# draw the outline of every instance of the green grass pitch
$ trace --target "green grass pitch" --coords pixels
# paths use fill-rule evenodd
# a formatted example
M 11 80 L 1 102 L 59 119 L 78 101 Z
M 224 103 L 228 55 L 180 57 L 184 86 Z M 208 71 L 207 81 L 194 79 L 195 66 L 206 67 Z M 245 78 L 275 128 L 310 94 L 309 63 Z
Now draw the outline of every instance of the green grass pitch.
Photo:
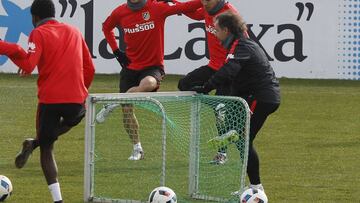
M 255 144 L 260 156 L 262 181 L 270 202 L 277 203 L 284 202 L 297 202 L 301 203 L 316 202 L 360 202 L 360 87 L 360 81 L 281 79 L 282 103 L 279 110 L 269 117 L 265 125 L 258 135 Z M 52 201 L 39 164 L 39 150 L 35 151 L 26 166 L 20 170 L 15 168 L 14 159 L 24 138 L 33 137 L 35 133 L 35 116 L 37 103 L 36 92 L 36 77 L 20 78 L 16 75 L 10 74 L 0 74 L 0 173 L 10 178 L 13 184 L 14 190 L 13 194 L 7 202 L 12 203 L 47 203 Z M 55 154 L 59 170 L 59 179 L 64 200 L 69 203 L 83 203 L 83 171 L 84 149 L 84 121 L 67 134 L 61 137 L 55 146 Z M 97 75 L 91 88 L 91 93 L 117 92 L 118 82 L 118 75 Z M 162 84 L 161 91 L 175 91 L 179 76 L 167 76 Z M 126 185 L 111 185 L 110 188 L 126 188 Z M 114 177 L 110 170 L 109 178 Z M 182 181 L 180 176 L 177 180 L 172 181 Z

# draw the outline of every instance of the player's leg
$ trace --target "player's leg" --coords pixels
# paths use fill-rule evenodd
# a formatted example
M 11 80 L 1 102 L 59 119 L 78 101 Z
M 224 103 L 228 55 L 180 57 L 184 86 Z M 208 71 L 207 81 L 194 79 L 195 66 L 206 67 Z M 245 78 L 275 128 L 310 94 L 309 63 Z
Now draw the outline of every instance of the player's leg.
M 234 130 L 232 125 L 231 124 L 232 119 L 231 119 L 230 115 L 228 115 L 231 111 L 231 109 L 223 103 L 219 103 L 214 107 L 214 111 L 216 116 L 216 123 L 218 131 L 218 134 L 221 135 L 225 134 L 231 130 Z M 225 84 L 216 89 L 216 91 L 215 95 L 220 96 L 226 96 L 230 95 L 230 91 L 231 91 L 230 85 Z M 232 116 L 235 117 L 236 115 Z
M 164 76 L 164 72 L 161 67 L 150 67 L 144 70 L 143 70 L 138 73 L 138 84 L 128 89 L 126 92 L 130 93 L 137 92 L 153 92 L 157 91 Z M 133 106 L 129 105 L 123 107 L 123 112 L 124 118 L 123 122 L 126 129 L 134 145 L 133 152 L 129 159 L 130 160 L 139 160 L 144 158 L 144 152 L 142 148 L 138 132 L 139 126 L 138 122 L 134 113 Z
M 208 65 L 202 66 L 194 70 L 186 75 L 186 76 L 179 80 L 178 85 L 178 89 L 182 91 L 189 91 L 192 87 L 196 86 L 201 85 L 208 81 L 211 76 L 217 72 L 212 69 Z M 219 136 L 223 135 L 228 132 L 225 125 L 225 105 L 221 103 L 221 104 L 208 103 L 208 105 L 212 107 L 214 111 L 216 118 L 216 124 L 218 133 L 218 137 Z M 210 163 L 217 164 L 221 164 L 225 163 L 226 159 L 226 148 L 221 148 L 214 158 Z M 216 90 L 216 95 L 228 95 L 230 88 L 223 87 Z
M 41 166 L 49 188 L 51 194 L 53 198 L 54 202 L 62 202 L 60 187 L 57 177 L 58 173 L 57 165 L 54 156 L 53 151 L 54 143 L 58 138 L 61 135 L 69 131 L 73 127 L 80 123 L 82 119 L 85 115 L 85 108 L 83 104 L 53 104 L 49 105 L 45 105 L 41 114 L 39 122 L 39 128 L 40 156 Z
M 40 148 L 40 161 L 42 170 L 47 183 L 54 202 L 62 202 L 60 187 L 57 177 L 58 173 L 56 163 L 54 158 L 53 151 L 54 142 L 57 140 L 58 134 L 57 134 L 60 123 L 61 117 L 59 105 L 55 104 L 40 104 L 38 127 L 38 137 Z
M 216 117 L 217 123 L 218 134 L 221 135 L 225 134 L 231 130 L 234 130 L 232 126 L 231 125 L 231 118 L 229 114 L 231 111 L 227 105 L 223 103 L 220 103 L 215 106 L 214 110 Z M 230 91 L 231 89 L 229 85 L 225 85 L 225 84 L 216 89 L 216 91 L 215 95 L 220 96 L 226 96 L 230 95 Z
M 40 147 L 40 161 L 43 173 L 47 182 L 48 186 L 54 202 L 61 202 L 62 200 L 60 185 L 57 178 L 58 172 L 58 170 L 56 162 L 54 158 L 53 151 L 53 144 L 47 143 L 49 144 L 41 144 Z
M 218 136 L 214 138 L 210 141 L 216 142 L 217 141 L 220 143 L 227 143 L 225 140 L 226 134 L 229 130 L 227 124 L 226 126 L 227 112 L 226 105 L 223 103 L 212 103 L 209 105 L 213 108 L 216 120 L 217 135 L 215 136 Z M 218 146 L 218 151 L 214 157 L 210 162 L 212 164 L 216 164 L 220 165 L 224 164 L 227 160 L 227 146 Z
M 115 109 L 121 105 L 117 104 L 105 104 L 101 110 L 96 114 L 95 121 L 98 123 L 103 123 L 111 112 Z
M 161 67 L 153 66 L 155 67 L 150 67 L 146 69 L 139 72 L 139 78 L 138 76 L 139 82 L 139 84 L 128 89 L 127 91 L 128 93 L 141 92 L 156 92 L 160 86 L 160 84 L 164 76 L 164 72 L 162 68 Z
M 253 144 L 253 142 L 257 134 L 262 127 L 266 120 L 268 116 L 272 113 L 276 111 L 279 106 L 279 104 L 258 102 L 256 100 L 252 100 L 252 101 L 248 103 L 253 113 L 251 117 L 250 124 L 250 131 L 249 138 L 250 136 L 249 145 L 249 149 L 248 162 L 247 171 L 250 183 L 250 187 L 254 187 L 258 189 L 263 189 L 260 178 L 259 162 L 259 158 L 255 148 Z
M 216 73 L 216 71 L 212 69 L 208 65 L 202 66 L 194 70 L 186 75 L 186 76 L 179 80 L 178 85 L 178 89 L 182 91 L 189 91 L 192 87 L 202 85 L 209 80 L 212 75 Z M 225 135 L 228 131 L 225 128 L 225 108 L 224 104 L 210 103 L 206 103 L 214 109 L 215 117 L 216 115 L 217 136 Z M 212 164 L 223 164 L 227 161 L 226 154 L 226 147 L 221 147 L 218 151 L 214 158 L 209 162 Z M 225 95 L 225 89 L 221 88 L 217 90 L 218 95 Z M 214 141 L 215 146 L 217 141 L 221 142 L 223 140 L 214 138 L 210 142 Z
M 234 127 L 235 126 L 231 126 L 232 120 L 236 115 L 234 115 L 230 116 L 231 109 L 227 109 L 229 108 L 226 104 L 222 103 L 215 103 L 217 104 L 212 104 L 214 111 L 214 112 L 216 119 L 216 124 L 218 135 L 218 139 L 229 143 L 231 143 L 224 139 L 229 139 L 231 140 L 235 138 L 235 137 L 239 135 Z M 212 161 L 209 162 L 212 164 L 224 164 L 227 160 L 227 146 L 223 146 L 219 148 L 217 153 L 214 157 Z M 224 85 L 216 89 L 216 91 L 215 95 L 221 96 L 225 96 L 230 95 L 230 86 L 226 84 L 224 84 Z
M 32 138 L 28 138 L 23 141 L 22 145 L 22 149 L 17 155 L 15 159 L 15 165 L 17 168 L 21 168 L 25 165 L 33 150 L 37 148 L 39 145 L 39 118 L 40 106 L 42 105 L 38 105 L 38 108 L 36 118 L 36 125 L 37 137 L 34 139 Z M 60 125 L 57 133 L 59 136 L 69 131 L 74 125 L 70 123 L 71 124 L 64 122 L 64 118 L 60 118 Z M 78 121 L 70 121 L 73 123 L 80 122 L 81 120 L 85 115 L 85 109 L 83 105 L 82 108 L 76 118 Z M 78 111 L 73 111 L 76 112 Z
M 131 70 L 126 68 L 123 68 L 120 73 L 120 80 L 119 85 L 120 93 L 124 93 L 128 91 L 130 88 L 138 85 L 137 79 L 138 75 L 138 71 Z M 103 123 L 106 119 L 111 113 L 115 109 L 121 105 L 117 104 L 105 104 L 102 109 L 98 112 L 95 118 L 96 122 L 99 123 Z
M 158 88 L 158 83 L 156 79 L 152 76 L 147 76 L 141 80 L 139 85 L 131 88 L 127 91 L 127 93 L 144 92 L 152 92 L 156 89 Z
M 131 160 L 140 160 L 144 159 L 144 151 L 142 148 L 139 135 L 139 124 L 137 119 L 135 115 L 133 105 L 129 104 L 124 104 L 123 106 L 122 104 L 123 120 L 123 124 L 126 131 L 133 145 L 133 151 L 131 155 L 128 159 Z
M 122 107 L 123 116 L 123 120 L 122 120 L 124 128 L 133 144 L 133 151 L 129 158 L 129 160 L 140 160 L 144 158 L 144 153 L 141 144 L 138 131 L 139 127 L 139 125 L 135 115 L 134 112 L 133 106 L 130 104 L 123 104 Z M 139 85 L 139 71 L 136 71 L 128 69 L 122 69 L 121 73 L 120 74 L 120 84 L 119 82 L 120 93 L 126 93 L 131 88 Z
M 37 148 L 39 145 L 38 134 L 39 130 L 39 119 L 40 105 L 38 104 L 36 116 L 36 129 L 37 135 L 35 139 L 33 138 L 28 138 L 24 140 L 22 144 L 22 148 L 20 152 L 16 155 L 15 161 L 15 165 L 17 168 L 21 168 L 25 165 L 33 150 Z
M 217 103 L 217 105 L 213 107 L 216 120 L 217 136 L 210 140 L 209 142 L 213 142 L 212 146 L 218 143 L 217 148 L 218 150 L 212 161 L 209 162 L 212 164 L 224 164 L 227 160 L 227 148 L 229 144 L 235 143 L 239 148 L 238 144 L 241 144 L 241 133 L 244 129 L 238 127 L 244 127 L 240 125 L 235 127 L 233 124 L 236 120 L 241 120 L 242 112 L 232 109 L 232 107 L 224 103 Z
M 210 77 L 215 73 L 215 70 L 214 70 L 207 66 L 202 66 L 198 68 L 189 73 L 181 79 L 179 80 L 178 85 L 178 89 L 181 91 L 189 91 L 192 87 L 202 85 L 206 82 L 207 82 Z
M 61 116 L 58 127 L 56 128 L 56 132 L 57 136 L 60 136 L 66 133 L 75 126 L 77 126 L 85 116 L 86 112 L 86 109 L 84 104 L 77 104 L 74 103 L 70 104 L 61 104 L 62 109 L 61 114 Z

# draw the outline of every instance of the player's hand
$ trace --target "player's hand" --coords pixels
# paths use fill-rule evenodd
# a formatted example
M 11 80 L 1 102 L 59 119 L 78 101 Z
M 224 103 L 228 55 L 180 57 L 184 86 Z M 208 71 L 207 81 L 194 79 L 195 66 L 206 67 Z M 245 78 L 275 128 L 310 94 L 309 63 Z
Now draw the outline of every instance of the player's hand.
M 203 84 L 205 85 L 195 86 L 190 89 L 190 91 L 194 91 L 198 93 L 205 94 L 207 94 L 213 89 L 212 86 L 208 83 Z
M 31 75 L 27 73 L 23 70 L 19 68 L 17 72 L 20 77 L 25 77 Z
M 125 52 L 124 52 L 119 49 L 118 49 L 113 52 L 113 53 L 115 57 L 122 67 L 123 68 L 127 68 L 128 64 L 129 66 L 130 61 L 126 55 Z

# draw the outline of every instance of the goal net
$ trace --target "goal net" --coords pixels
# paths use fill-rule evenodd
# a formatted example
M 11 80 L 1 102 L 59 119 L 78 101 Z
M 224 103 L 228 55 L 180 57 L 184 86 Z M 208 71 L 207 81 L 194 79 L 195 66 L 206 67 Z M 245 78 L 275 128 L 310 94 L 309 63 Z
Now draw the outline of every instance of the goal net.
M 87 100 L 88 110 L 86 116 L 85 149 L 84 202 L 147 202 L 149 194 L 156 186 L 167 186 L 174 190 L 180 203 L 193 202 L 234 202 L 239 198 L 231 194 L 236 191 L 242 190 L 245 184 L 248 146 L 249 119 L 250 115 L 248 105 L 242 98 L 201 95 L 192 92 L 161 92 L 157 93 L 97 94 L 90 95 Z M 139 137 L 144 154 L 144 159 L 135 161 L 128 158 L 133 153 L 133 145 L 136 134 Z M 104 107 L 109 108 L 106 115 L 100 119 L 98 114 Z M 226 153 L 226 159 L 213 159 L 219 152 Z

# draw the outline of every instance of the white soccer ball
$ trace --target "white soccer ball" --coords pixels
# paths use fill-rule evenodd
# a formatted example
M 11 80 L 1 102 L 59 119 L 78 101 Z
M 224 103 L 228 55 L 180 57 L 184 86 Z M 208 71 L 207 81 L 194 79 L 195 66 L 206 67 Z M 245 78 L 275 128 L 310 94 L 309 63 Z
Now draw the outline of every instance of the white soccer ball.
M 0 202 L 2 202 L 6 200 L 11 194 L 13 189 L 11 181 L 6 176 L 0 175 Z
M 177 203 L 177 198 L 175 192 L 171 189 L 167 187 L 157 187 L 150 193 L 148 201 L 150 202 L 148 203 Z
M 252 188 L 250 188 L 246 190 L 242 193 L 240 200 L 241 203 L 267 203 L 268 201 L 268 199 L 264 191 L 258 189 Z

